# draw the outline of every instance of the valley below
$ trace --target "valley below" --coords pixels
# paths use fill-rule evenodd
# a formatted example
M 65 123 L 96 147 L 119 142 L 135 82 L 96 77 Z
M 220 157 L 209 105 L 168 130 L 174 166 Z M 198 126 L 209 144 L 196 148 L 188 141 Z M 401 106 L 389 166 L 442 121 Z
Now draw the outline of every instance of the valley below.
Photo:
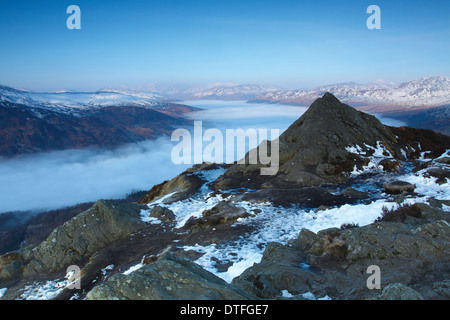
M 132 299 L 214 299 L 342 300 L 363 299 L 448 299 L 449 244 L 450 228 L 448 216 L 450 209 L 449 179 L 450 141 L 447 136 L 427 130 L 386 126 L 374 117 L 343 104 L 328 92 L 306 109 L 285 108 L 286 115 L 277 119 L 263 111 L 252 118 L 261 126 L 279 124 L 280 168 L 275 176 L 259 176 L 261 165 L 235 164 L 199 164 L 182 168 L 170 177 L 148 184 L 147 190 L 122 200 L 99 200 L 67 210 L 38 214 L 26 225 L 28 229 L 0 258 L 0 299 Z M 241 120 L 229 109 L 242 107 L 234 103 L 221 109 L 212 105 L 197 112 L 216 127 L 225 127 L 224 113 L 238 126 Z M 367 267 L 378 265 L 381 271 L 381 288 L 373 291 L 367 287 Z M 74 277 L 65 270 L 73 264 L 81 269 L 81 288 L 70 289 Z M 40 228 L 41 234 L 33 238 L 33 228 Z M 6 240 L 10 234 L 11 229 L 1 232 Z

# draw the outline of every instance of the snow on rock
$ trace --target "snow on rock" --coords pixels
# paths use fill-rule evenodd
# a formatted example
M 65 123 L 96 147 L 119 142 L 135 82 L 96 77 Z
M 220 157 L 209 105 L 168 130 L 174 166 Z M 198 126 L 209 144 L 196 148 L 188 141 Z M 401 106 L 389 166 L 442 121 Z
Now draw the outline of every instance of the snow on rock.
M 385 159 L 394 159 L 393 155 L 386 149 L 379 140 L 376 147 L 371 146 L 366 144 L 364 144 L 365 149 L 368 149 L 374 152 L 371 156 L 367 156 L 367 152 L 365 152 L 363 147 L 357 145 L 355 146 L 349 146 L 345 148 L 347 152 L 353 153 L 370 159 L 369 163 L 361 169 L 358 169 L 355 164 L 353 171 L 349 174 L 353 177 L 366 173 L 373 172 L 382 172 L 384 167 L 380 165 L 380 162 Z
M 347 204 L 337 207 L 319 211 L 300 209 L 294 207 L 290 208 L 278 207 L 266 202 L 258 204 L 242 201 L 233 204 L 242 207 L 248 212 L 258 209 L 258 214 L 245 218 L 238 219 L 234 225 L 245 224 L 255 227 L 255 231 L 242 237 L 238 240 L 225 243 L 217 243 L 206 246 L 196 245 L 183 247 L 185 251 L 192 250 L 204 254 L 194 262 L 230 283 L 232 279 L 238 276 L 245 270 L 261 260 L 266 245 L 270 242 L 285 244 L 291 239 L 297 237 L 300 230 L 304 228 L 316 232 L 333 227 L 339 228 L 344 224 L 356 224 L 360 226 L 364 226 L 372 223 L 381 216 L 383 207 L 390 209 L 396 208 L 398 204 L 389 199 L 388 195 L 381 192 L 381 198 L 375 199 L 370 203 L 352 204 Z M 425 170 L 415 173 L 406 173 L 399 176 L 400 180 L 415 184 L 418 196 L 406 198 L 405 203 L 425 202 L 431 197 L 438 199 L 450 199 L 450 183 L 437 184 L 435 178 L 424 176 Z M 210 208 L 223 199 L 221 195 L 212 196 L 208 194 L 207 198 L 190 199 L 167 205 L 169 209 L 175 212 L 179 220 L 178 227 L 182 226 L 187 219 L 192 216 L 200 217 L 203 210 Z M 375 163 L 374 169 L 379 161 L 388 157 L 383 147 L 379 143 L 374 150 L 371 162 Z M 215 260 L 232 265 L 225 271 L 218 271 Z M 353 150 L 358 151 L 356 145 Z M 450 209 L 444 206 L 445 211 Z

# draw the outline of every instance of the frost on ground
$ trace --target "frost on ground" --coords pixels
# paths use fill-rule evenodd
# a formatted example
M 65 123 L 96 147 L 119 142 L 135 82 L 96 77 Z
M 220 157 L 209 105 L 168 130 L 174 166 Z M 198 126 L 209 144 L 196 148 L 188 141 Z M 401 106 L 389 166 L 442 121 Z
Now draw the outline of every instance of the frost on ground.
M 392 157 L 382 145 L 378 144 L 376 148 L 365 146 L 374 150 L 367 170 L 356 172 L 353 182 L 352 187 L 358 190 L 369 192 L 372 196 L 370 203 L 347 204 L 340 206 L 319 211 L 297 207 L 278 207 L 269 202 L 261 203 L 254 203 L 243 201 L 233 201 L 235 206 L 244 208 L 248 212 L 260 212 L 246 218 L 240 218 L 231 226 L 247 225 L 251 231 L 239 237 L 238 240 L 204 245 L 197 244 L 181 246 L 186 251 L 195 251 L 203 255 L 194 262 L 229 283 L 245 270 L 261 260 L 264 250 L 269 242 L 277 242 L 285 245 L 290 240 L 297 237 L 301 229 L 305 228 L 314 232 L 333 227 L 340 227 L 345 224 L 356 224 L 360 226 L 371 224 L 382 215 L 382 206 L 392 209 L 398 206 L 391 196 L 385 193 L 383 189 L 384 183 L 394 178 L 415 184 L 418 196 L 407 196 L 405 203 L 427 202 L 430 197 L 438 199 L 450 199 L 450 186 L 449 182 L 438 184 L 435 178 L 426 176 L 425 169 L 412 174 L 412 166 L 405 163 L 401 174 L 391 173 L 385 173 L 379 169 L 378 163 L 383 159 Z M 168 208 L 176 215 L 175 231 L 183 226 L 191 217 L 202 218 L 203 211 L 211 209 L 221 201 L 227 200 L 231 202 L 231 197 L 215 193 L 208 187 L 208 183 L 213 181 L 223 174 L 224 169 L 212 170 L 195 172 L 206 182 L 197 194 L 187 199 L 167 204 L 163 203 L 165 199 L 169 198 L 172 194 L 148 204 L 149 209 L 141 212 L 142 220 L 148 223 L 156 223 L 149 217 L 152 206 L 158 205 Z M 349 152 L 362 153 L 362 147 L 348 147 Z M 229 267 L 224 271 L 223 265 Z M 446 205 L 443 210 L 448 210 Z

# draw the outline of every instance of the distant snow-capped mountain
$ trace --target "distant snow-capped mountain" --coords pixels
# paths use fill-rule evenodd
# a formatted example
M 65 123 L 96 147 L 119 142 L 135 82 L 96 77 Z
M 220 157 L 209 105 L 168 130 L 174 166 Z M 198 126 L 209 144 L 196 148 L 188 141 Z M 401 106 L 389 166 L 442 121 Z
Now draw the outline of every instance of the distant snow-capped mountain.
M 271 92 L 282 90 L 280 87 L 261 85 L 263 84 L 244 84 L 242 85 L 216 85 L 204 87 L 195 87 L 182 90 L 172 90 L 166 94 L 174 98 L 200 100 L 204 99 L 207 100 L 249 100 L 254 98 L 259 95 Z
M 26 105 L 32 110 L 38 111 L 43 109 L 65 114 L 75 115 L 83 112 L 83 110 L 89 110 L 96 107 L 120 106 L 151 107 L 159 106 L 161 96 L 154 93 L 146 92 L 139 92 L 131 90 L 108 89 L 104 89 L 94 92 L 80 92 L 64 89 L 48 92 L 35 92 L 16 89 L 4 86 L 0 86 L 0 101 L 8 102 L 15 104 Z
M 267 92 L 258 96 L 253 99 L 254 102 L 261 101 L 266 102 L 299 105 L 307 105 L 322 95 L 326 92 L 330 92 L 343 102 L 357 106 L 365 106 L 369 105 L 387 109 L 394 107 L 410 108 L 415 107 L 433 107 L 448 104 L 450 101 L 450 78 L 445 76 L 437 76 L 435 77 L 425 77 L 397 84 L 392 84 L 380 81 L 368 84 L 348 83 L 337 84 L 317 87 L 309 90 L 282 90 Z

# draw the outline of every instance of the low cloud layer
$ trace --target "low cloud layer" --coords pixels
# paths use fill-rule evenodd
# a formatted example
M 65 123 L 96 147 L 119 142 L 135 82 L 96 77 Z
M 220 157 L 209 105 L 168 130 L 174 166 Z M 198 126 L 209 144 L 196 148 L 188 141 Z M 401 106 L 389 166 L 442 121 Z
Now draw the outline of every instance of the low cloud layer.
M 12 160 L 0 162 L 0 212 L 15 211 L 52 209 L 100 199 L 120 198 L 133 191 L 150 189 L 154 185 L 171 178 L 184 170 L 187 166 L 176 166 L 171 163 L 170 154 L 173 144 L 167 137 L 156 141 L 147 141 L 112 150 L 93 149 L 85 150 L 73 150 L 32 155 L 18 160 Z
M 187 164 L 176 165 L 172 162 L 171 151 L 178 142 L 170 140 L 169 136 L 155 141 L 146 141 L 111 150 L 97 149 L 73 150 L 30 155 L 17 160 L 0 161 L 0 212 L 35 210 L 48 210 L 100 199 L 108 199 L 121 198 L 134 191 L 147 190 L 156 184 L 173 177 L 191 166 Z M 203 129 L 216 128 L 224 132 L 225 129 L 277 129 L 282 132 L 305 112 L 306 108 L 302 107 L 262 104 L 249 104 L 242 102 L 197 101 L 184 103 L 208 109 L 191 114 L 191 119 L 203 122 Z M 384 118 L 382 122 L 394 125 L 400 125 Z

